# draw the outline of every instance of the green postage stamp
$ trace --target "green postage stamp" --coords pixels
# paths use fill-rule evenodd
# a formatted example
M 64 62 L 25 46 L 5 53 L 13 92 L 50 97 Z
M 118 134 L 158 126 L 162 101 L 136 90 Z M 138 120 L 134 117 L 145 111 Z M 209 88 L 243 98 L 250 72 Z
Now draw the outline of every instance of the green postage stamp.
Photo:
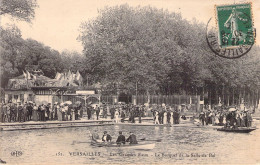
M 219 44 L 221 48 L 229 48 L 244 45 L 253 45 L 255 41 L 254 38 L 254 32 L 252 14 L 252 9 L 251 11 L 252 4 L 250 3 L 246 3 L 244 4 L 224 5 L 220 6 L 216 6 L 216 18 L 218 27 L 219 39 Z

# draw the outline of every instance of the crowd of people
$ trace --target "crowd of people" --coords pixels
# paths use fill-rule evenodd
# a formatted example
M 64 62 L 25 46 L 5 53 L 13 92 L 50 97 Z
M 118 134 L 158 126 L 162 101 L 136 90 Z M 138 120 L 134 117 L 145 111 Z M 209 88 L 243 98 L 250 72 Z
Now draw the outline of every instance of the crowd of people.
M 69 103 L 61 103 L 55 102 L 53 106 L 52 107 L 51 103 L 36 105 L 36 103 L 30 101 L 23 104 L 21 102 L 15 103 L 2 103 L 0 107 L 0 122 L 16 122 L 37 121 L 41 121 L 56 120 L 60 121 L 77 120 L 82 117 L 83 113 L 83 110 L 81 104 L 72 104 L 68 102 Z
M 148 105 L 118 104 L 111 105 L 107 103 L 97 104 L 88 104 L 84 107 L 79 101 L 73 104 L 70 100 L 62 103 L 55 102 L 53 105 L 50 103 L 37 105 L 33 101 L 28 101 L 23 104 L 19 102 L 17 103 L 2 103 L 0 107 L 0 122 L 15 122 L 38 121 L 46 121 L 50 120 L 67 121 L 79 120 L 84 117 L 89 120 L 100 120 L 100 117 L 104 119 L 110 119 L 116 123 L 122 122 L 122 123 L 126 122 L 133 123 L 137 122 L 142 124 L 142 117 L 153 117 L 154 124 L 180 124 L 180 119 L 186 119 L 183 112 L 187 111 L 186 106 L 182 107 L 179 105 L 167 105 L 163 104 L 159 105 L 158 104 Z M 198 115 L 199 119 L 202 125 L 206 125 L 210 124 L 215 125 L 245 127 L 250 127 L 252 122 L 252 118 L 251 114 L 247 109 L 241 110 L 237 108 L 217 107 L 216 109 L 215 107 L 211 109 L 207 108 Z
M 107 119 L 109 118 L 116 123 L 123 122 L 127 122 L 133 123 L 137 122 L 142 123 L 142 117 L 153 117 L 155 124 L 180 124 L 180 110 L 176 106 L 160 105 L 155 104 L 150 106 L 144 105 L 122 104 L 112 104 L 114 105 L 104 103 L 100 105 L 86 104 L 88 105 L 84 106 L 79 102 L 72 104 L 72 102 L 68 101 L 61 103 L 56 102 L 52 105 L 51 103 L 37 105 L 33 101 L 29 101 L 24 103 L 19 102 L 17 103 L 2 103 L 0 107 L 0 122 L 15 122 L 38 121 L 43 121 L 54 120 L 63 121 L 78 120 L 85 117 L 89 120 L 99 120 L 100 118 Z
M 208 124 L 224 126 L 229 127 L 251 127 L 252 125 L 252 117 L 251 112 L 247 109 L 240 110 L 239 108 L 235 107 L 228 107 L 230 108 L 224 107 L 218 107 L 220 108 L 212 109 L 213 110 L 207 109 L 199 114 L 199 118 L 203 126 L 204 125 L 208 125 Z
M 111 105 L 107 104 L 103 104 L 99 107 L 97 106 L 94 110 L 94 111 L 91 111 L 91 106 L 88 106 L 87 109 L 88 114 L 88 118 L 91 119 L 92 115 L 96 115 L 97 120 L 98 119 L 98 115 L 101 114 L 103 118 L 107 118 L 108 111 L 110 114 L 110 118 L 115 121 L 115 123 L 123 122 L 127 121 L 131 123 L 135 123 L 137 118 L 138 119 L 137 123 L 142 123 L 142 117 L 153 117 L 155 125 L 156 124 L 179 124 L 181 115 L 180 114 L 180 110 L 177 106 L 173 106 L 165 105 L 164 104 L 160 105 L 155 104 L 150 106 L 144 105 L 122 104 Z M 96 113 L 94 113 L 95 110 Z

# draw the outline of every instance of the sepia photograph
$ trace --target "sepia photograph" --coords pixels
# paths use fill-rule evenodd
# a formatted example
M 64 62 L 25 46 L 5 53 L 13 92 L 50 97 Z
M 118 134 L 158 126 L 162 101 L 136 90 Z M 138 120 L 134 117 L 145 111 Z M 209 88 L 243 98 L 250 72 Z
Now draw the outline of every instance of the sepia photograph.
M 0 0 L 0 164 L 150 164 L 260 164 L 260 38 L 256 31 L 260 28 L 260 0 L 95 0 Z

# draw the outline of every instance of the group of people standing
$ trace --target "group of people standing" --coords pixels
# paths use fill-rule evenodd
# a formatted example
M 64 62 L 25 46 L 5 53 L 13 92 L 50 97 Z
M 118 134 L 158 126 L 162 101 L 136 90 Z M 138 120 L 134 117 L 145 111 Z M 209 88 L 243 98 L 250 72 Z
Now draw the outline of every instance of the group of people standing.
M 153 107 L 152 110 L 154 118 L 154 124 L 179 124 L 180 122 L 180 109 L 179 111 L 176 107 L 172 107 L 167 105 L 157 105 Z
M 222 109 L 214 110 L 209 110 L 209 109 L 200 113 L 199 116 L 200 122 L 201 120 L 202 125 L 206 125 L 210 124 L 215 125 L 226 126 L 247 127 L 251 127 L 252 123 L 252 118 L 251 114 L 247 109 L 243 110 L 239 110 L 238 108 L 220 108 Z
M 135 118 L 138 117 L 140 123 L 142 122 L 141 118 L 145 116 L 144 111 L 145 113 L 145 106 L 141 105 L 125 104 L 124 105 L 118 104 L 111 105 L 109 104 L 101 104 L 103 105 L 92 107 L 94 106 L 88 105 L 86 106 L 88 119 L 91 120 L 95 119 L 97 120 L 101 117 L 105 119 L 107 119 L 110 114 L 110 119 L 114 121 L 115 123 L 124 122 L 125 122 L 125 120 L 128 116 L 128 121 L 132 123 L 135 123 Z
M 23 104 L 19 102 L 17 103 L 1 103 L 0 110 L 0 121 L 3 122 L 22 122 L 29 121 L 33 119 L 33 109 L 32 102 L 30 102 Z M 39 115 L 42 120 L 42 114 L 39 114 Z
M 100 115 L 104 118 L 108 118 L 107 117 L 110 112 L 110 118 L 116 123 L 123 122 L 127 121 L 131 123 L 136 123 L 136 119 L 138 123 L 142 123 L 142 118 L 145 117 L 150 116 L 154 118 L 154 123 L 157 124 L 179 124 L 181 115 L 180 116 L 180 111 L 177 107 L 166 105 L 157 105 L 147 106 L 143 105 L 123 104 L 119 104 L 111 105 L 107 104 L 103 104 L 99 107 L 94 108 L 90 106 L 87 106 L 88 116 L 89 119 L 93 119 L 93 117 L 90 117 L 96 114 L 98 120 L 98 115 Z
M 52 107 L 51 103 L 45 104 L 36 105 L 36 103 L 30 101 L 23 104 L 19 102 L 17 103 L 2 103 L 0 107 L 0 122 L 17 122 L 36 121 L 40 121 L 57 120 L 62 121 L 73 120 L 77 120 L 82 117 L 83 113 L 83 110 L 81 104 L 71 104 L 61 103 L 55 102 L 53 106 Z

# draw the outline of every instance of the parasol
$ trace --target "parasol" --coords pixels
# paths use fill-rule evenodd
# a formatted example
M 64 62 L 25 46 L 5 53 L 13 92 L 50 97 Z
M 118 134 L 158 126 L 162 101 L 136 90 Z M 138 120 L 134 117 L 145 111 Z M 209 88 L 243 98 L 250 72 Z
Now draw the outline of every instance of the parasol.
M 75 104 L 81 104 L 81 101 L 76 101 Z
M 230 108 L 229 111 L 232 112 L 237 110 L 234 108 Z
M 42 104 L 47 105 L 48 103 L 48 102 L 44 100 L 43 102 L 42 100 Z
M 63 103 L 70 105 L 73 103 L 70 101 L 66 101 Z

